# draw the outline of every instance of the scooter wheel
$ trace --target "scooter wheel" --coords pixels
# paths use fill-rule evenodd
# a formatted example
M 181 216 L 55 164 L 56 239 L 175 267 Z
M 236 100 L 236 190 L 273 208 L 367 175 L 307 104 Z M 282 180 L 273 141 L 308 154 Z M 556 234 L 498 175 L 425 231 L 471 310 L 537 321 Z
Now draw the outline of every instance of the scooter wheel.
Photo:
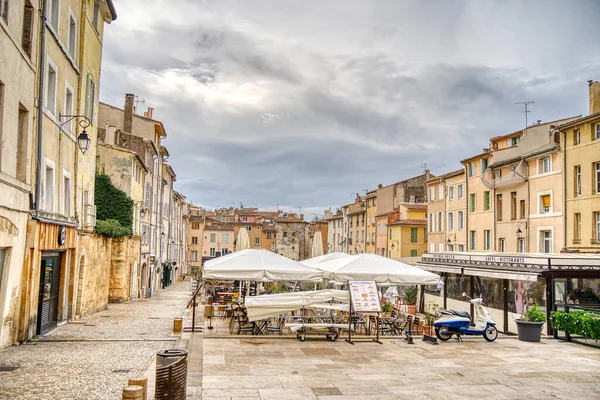
M 487 342 L 493 342 L 498 336 L 498 331 L 496 327 L 494 326 L 490 326 L 484 331 L 483 336 Z
M 301 342 L 304 342 L 306 339 L 307 338 L 303 335 L 302 334 L 299 338 Z
M 436 336 L 439 340 L 444 341 L 448 341 L 453 335 L 453 333 L 449 331 L 445 328 L 436 327 L 435 330 Z

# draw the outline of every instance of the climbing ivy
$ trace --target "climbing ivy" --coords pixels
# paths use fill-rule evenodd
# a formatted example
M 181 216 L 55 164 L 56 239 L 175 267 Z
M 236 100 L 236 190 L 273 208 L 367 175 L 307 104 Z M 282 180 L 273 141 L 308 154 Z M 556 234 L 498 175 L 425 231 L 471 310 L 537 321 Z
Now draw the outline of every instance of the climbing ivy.
M 104 174 L 98 174 L 95 178 L 95 200 L 97 220 L 96 233 L 110 237 L 118 237 L 132 235 L 133 215 L 133 200 L 126 195 L 126 193 L 113 186 L 110 180 L 110 177 Z

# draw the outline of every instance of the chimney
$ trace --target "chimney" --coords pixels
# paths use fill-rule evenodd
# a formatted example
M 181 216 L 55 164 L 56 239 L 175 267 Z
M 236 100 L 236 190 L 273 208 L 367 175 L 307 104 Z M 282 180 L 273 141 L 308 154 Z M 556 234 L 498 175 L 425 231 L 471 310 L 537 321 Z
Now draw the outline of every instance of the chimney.
M 128 133 L 132 133 L 132 125 L 134 109 L 134 104 L 135 94 L 127 94 L 125 95 L 124 118 L 124 131 Z
M 589 87 L 589 115 L 594 114 L 600 112 L 600 82 L 596 81 L 592 81 L 588 81 Z

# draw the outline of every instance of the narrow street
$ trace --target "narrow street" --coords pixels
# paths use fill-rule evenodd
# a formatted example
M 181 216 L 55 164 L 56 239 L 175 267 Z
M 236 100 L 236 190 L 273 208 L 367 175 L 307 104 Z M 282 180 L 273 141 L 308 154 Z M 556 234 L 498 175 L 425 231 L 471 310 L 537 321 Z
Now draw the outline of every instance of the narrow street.
M 23 345 L 0 350 L 0 399 L 120 399 L 122 387 L 126 385 L 129 377 L 144 375 L 158 349 L 173 347 L 177 342 L 177 337 L 171 335 L 174 318 L 181 315 L 189 296 L 189 281 L 179 282 L 147 299 L 143 299 L 121 304 L 110 304 L 107 310 L 61 326 L 45 335 Z

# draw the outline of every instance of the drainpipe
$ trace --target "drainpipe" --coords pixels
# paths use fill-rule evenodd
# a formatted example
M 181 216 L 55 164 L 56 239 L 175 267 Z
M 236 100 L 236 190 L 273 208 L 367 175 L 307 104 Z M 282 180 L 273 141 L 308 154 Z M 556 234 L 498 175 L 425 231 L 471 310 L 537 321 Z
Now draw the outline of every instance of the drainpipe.
M 559 132 L 563 133 L 563 177 L 563 246 L 566 250 L 567 246 L 567 185 L 566 181 L 567 167 L 567 163 L 566 140 L 566 132 L 559 129 Z
M 530 223 L 531 203 L 530 180 L 528 174 L 527 183 L 527 205 L 528 211 L 527 209 L 526 224 L 525 228 L 526 236 L 525 240 L 526 242 L 526 247 L 525 252 L 531 252 L 531 235 L 530 231 L 531 227 Z M 529 174 L 529 162 L 525 160 L 526 167 Z
M 469 179 L 467 166 L 465 163 L 464 167 L 465 171 L 465 190 L 464 194 L 466 198 L 465 219 L 465 224 L 464 222 L 466 237 L 466 241 L 465 239 L 466 247 L 466 252 L 470 251 L 470 235 L 468 219 L 469 213 L 469 200 L 468 179 Z
M 39 216 L 41 193 L 41 183 L 43 146 L 43 108 L 44 86 L 45 62 L 45 50 L 46 46 L 45 42 L 46 26 L 46 14 L 47 0 L 42 0 L 40 36 L 39 74 L 38 79 L 38 106 L 37 147 L 36 183 L 35 204 L 35 213 L 37 218 Z

